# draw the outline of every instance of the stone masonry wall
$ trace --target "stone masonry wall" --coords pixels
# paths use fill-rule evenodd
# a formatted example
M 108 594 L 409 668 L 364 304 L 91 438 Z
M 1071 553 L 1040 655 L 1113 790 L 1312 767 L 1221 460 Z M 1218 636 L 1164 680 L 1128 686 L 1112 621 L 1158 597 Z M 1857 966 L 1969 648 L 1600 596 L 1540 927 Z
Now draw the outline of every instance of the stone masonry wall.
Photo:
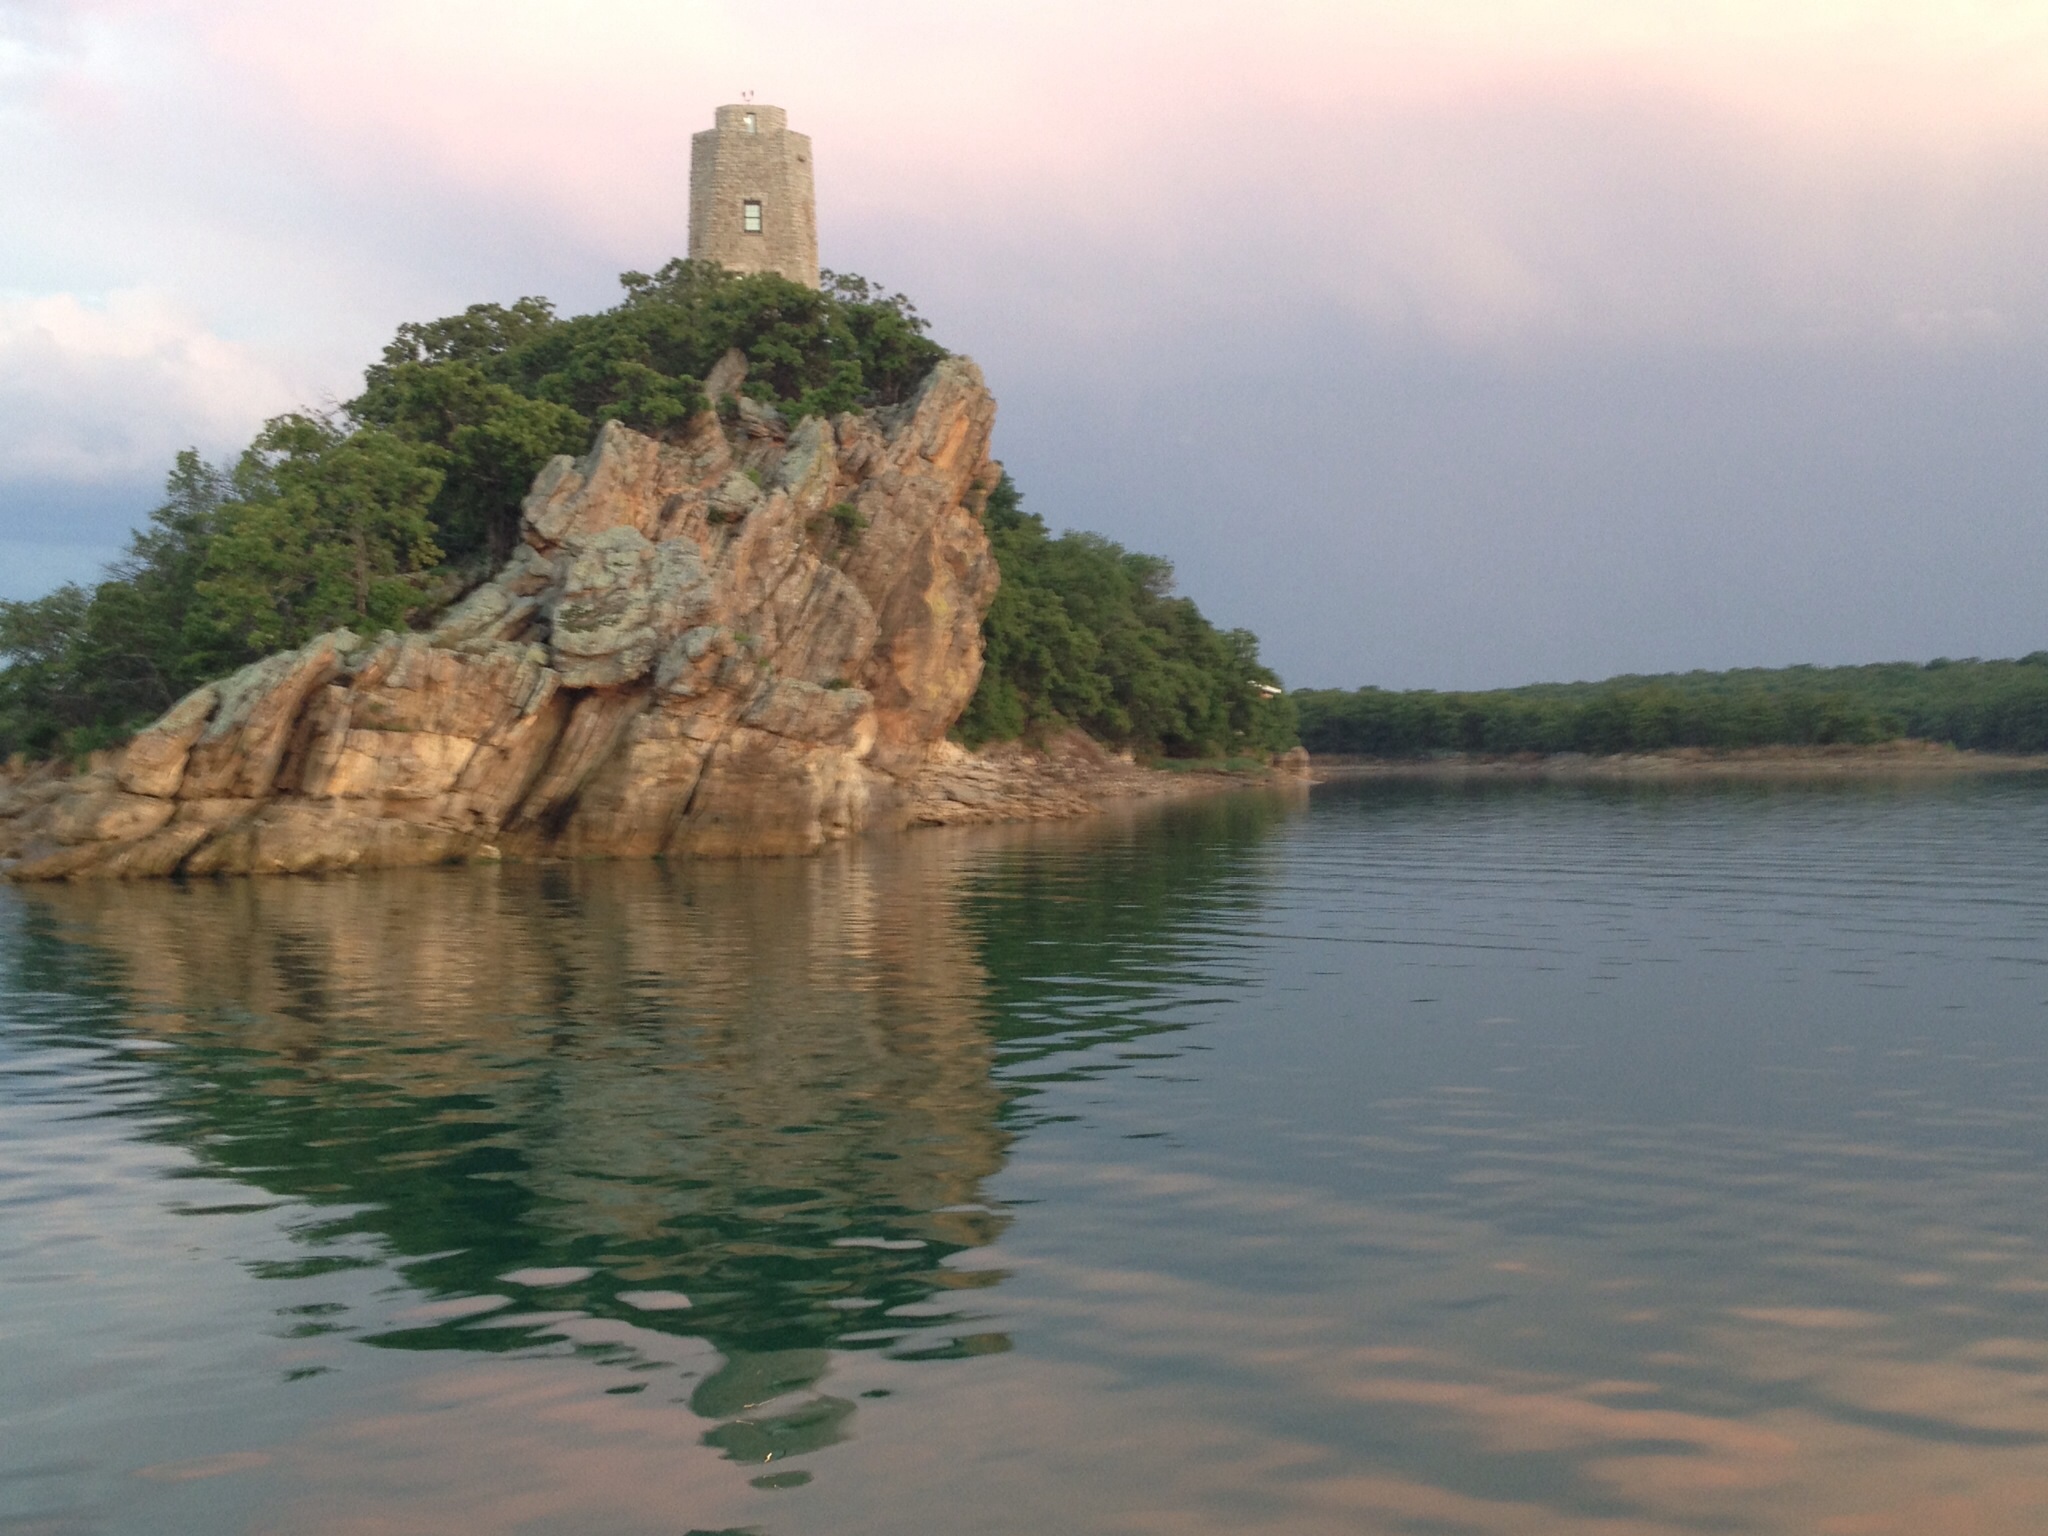
M 784 109 L 744 103 L 717 108 L 714 128 L 693 135 L 689 255 L 741 273 L 772 271 L 813 288 L 820 282 L 810 138 L 789 130 Z M 762 230 L 757 234 L 744 229 L 744 204 L 751 199 L 762 204 Z

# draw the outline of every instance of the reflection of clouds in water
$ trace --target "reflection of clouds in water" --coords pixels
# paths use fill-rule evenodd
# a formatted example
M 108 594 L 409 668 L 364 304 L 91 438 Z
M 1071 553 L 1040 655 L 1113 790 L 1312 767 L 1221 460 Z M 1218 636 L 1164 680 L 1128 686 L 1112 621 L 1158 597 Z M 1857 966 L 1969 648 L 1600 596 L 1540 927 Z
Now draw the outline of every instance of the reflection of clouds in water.
M 1673 1536 L 1708 1528 L 1862 1536 L 2034 1532 L 2048 1491 L 2040 1450 L 2048 1434 L 2048 1362 L 2037 1344 L 1929 1359 L 1784 1360 L 1777 1326 L 1749 1323 L 1715 1341 L 1758 1369 L 1752 1389 L 1796 1364 L 1829 1406 L 1793 1405 L 1750 1415 L 1661 1405 L 1654 1366 L 1634 1380 L 1592 1380 L 1494 1368 L 1448 1349 L 1328 1347 L 1341 1322 L 1318 1314 L 1271 1317 L 1260 1299 L 1153 1277 L 1082 1272 L 1061 1277 L 1117 1346 L 1094 1364 L 1005 1356 L 970 1378 L 925 1379 L 861 1423 L 858 1442 L 826 1446 L 806 1461 L 818 1482 L 775 1495 L 775 1528 L 879 1534 L 903 1530 L 903 1490 L 913 1489 L 921 1529 L 1132 1530 L 1186 1535 L 1407 1532 L 1433 1521 L 1479 1536 Z M 570 1366 L 469 1367 L 419 1383 L 397 1410 L 324 1428 L 277 1452 L 305 1499 L 280 1511 L 285 1527 L 312 1533 L 462 1529 L 485 1534 L 574 1519 L 587 1529 L 755 1524 L 764 1514 L 746 1487 L 761 1461 L 735 1466 L 696 1444 L 703 1423 L 673 1402 L 591 1396 Z M 1129 1380 L 1129 1359 L 1171 1346 L 1215 1351 L 1243 1391 L 1287 1397 L 1303 1432 L 1290 1436 L 1258 1401 Z M 1362 1410 L 1434 1452 L 1383 1460 L 1405 1470 L 1361 1474 L 1313 1427 Z M 1867 1421 L 1893 1398 L 1968 1414 L 1935 1430 Z M 914 1368 L 877 1358 L 850 1363 L 844 1394 Z M 2003 1442 L 1959 1429 L 2006 1424 Z
M 1275 911 L 1273 862 L 1247 839 L 1205 869 L 1198 830 L 1160 844 L 1019 837 L 996 862 L 945 864 L 960 839 L 905 844 L 920 859 L 675 873 L 618 869 L 281 885 L 246 919 L 243 884 L 165 900 L 58 893 L 70 921 L 131 959 L 164 1034 L 185 1043 L 134 1068 L 173 1144 L 277 1197 L 205 1222 L 290 1226 L 298 1253 L 391 1259 L 413 1286 L 394 1301 L 387 1269 L 298 1274 L 269 1292 L 308 1302 L 289 1362 L 322 1376 L 323 1416 L 277 1429 L 265 1463 L 158 1458 L 196 1486 L 260 1485 L 271 1526 L 313 1532 L 535 1529 L 1086 1532 L 1676 1536 L 1708 1529 L 1860 1536 L 2048 1528 L 2048 1353 L 2037 1314 L 2048 1262 L 2026 1030 L 1985 1023 L 1978 1077 L 1862 1065 L 1863 1087 L 1805 1086 L 1750 1118 L 1764 1073 L 1821 1059 L 1732 1028 L 1712 1035 L 1746 1072 L 1676 1116 L 1639 1096 L 1666 1083 L 1581 1050 L 1537 1088 L 1485 1086 L 1511 1053 L 1631 1038 L 1579 1029 L 1589 1005 L 1569 972 L 1563 1027 L 1511 952 L 1462 942 L 1503 926 L 1538 881 L 1445 860 L 1452 876 L 1330 880 L 1319 909 L 1429 940 L 1354 963 L 1330 1017 L 1290 1037 L 1289 949 L 1259 950 L 1252 920 Z M 1728 937 L 1795 967 L 1816 926 L 1746 895 L 1687 907 L 1686 945 Z M 1587 939 L 1644 928 L 1624 877 L 1589 919 L 1541 906 L 1550 961 L 1627 973 Z M 426 1349 L 380 1376 L 353 1337 L 317 1336 L 343 1294 L 382 1343 Z M 1902 906 L 1853 941 L 1874 954 L 1920 942 Z M 1926 908 L 1960 970 L 1975 923 Z M 1478 985 L 1491 964 L 1519 991 L 1515 1029 Z M 1688 983 L 1623 995 L 1609 1012 L 1632 1019 Z M 1248 1003 L 1209 1032 L 1168 1035 L 1222 1002 Z M 1386 1010 L 1465 989 L 1419 1023 Z M 1888 1045 L 1856 992 L 1853 1038 Z M 457 949 L 470 969 L 447 986 L 436 947 Z M 471 1213 L 448 1197 L 471 1186 L 500 1194 Z M 1299 1096 L 1342 1076 L 1320 1115 Z M 1179 1149 L 1123 1134 L 1168 1125 Z
M 1902 1536 L 1921 1531 L 2037 1531 L 2048 1511 L 2048 1347 L 2029 1335 L 2039 1321 L 2010 1287 L 2045 1265 L 2024 1213 L 2040 1207 L 2042 1176 L 2016 1166 L 1973 1169 L 1937 1154 L 1805 1138 L 1790 1158 L 1739 1131 L 1574 1125 L 1567 1136 L 1522 1124 L 1464 1136 L 1459 1162 L 1510 1161 L 1527 1175 L 1514 1199 L 1533 1207 L 1596 1212 L 1564 1232 L 1528 1231 L 1498 1181 L 1445 1182 L 1426 1202 L 1383 1201 L 1194 1171 L 1028 1159 L 1041 1195 L 1088 1209 L 1100 1230 L 1204 1231 L 1211 1245 L 1182 1271 L 1033 1264 L 998 1250 L 1060 1337 L 1059 1352 L 1141 1383 L 1130 1413 L 1160 1418 L 1125 1470 L 1154 1459 L 1185 1515 L 1154 1507 L 1134 1528 L 1168 1531 L 1405 1531 L 1435 1521 L 1473 1532 L 1675 1533 L 1708 1527 Z M 1433 1145 L 1442 1107 L 1420 1098 L 1356 1148 L 1374 1159 Z M 1177 1461 L 1172 1446 L 1228 1438 L 1234 1424 L 1241 1444 L 1214 1486 L 1215 1457 Z M 1372 1447 L 1365 1464 L 1403 1474 L 1355 1476 L 1357 1446 Z M 1253 1428 L 1292 1425 L 1299 1440 L 1261 1439 Z M 1188 1425 L 1191 1399 L 1215 1415 Z M 1202 1383 L 1199 1400 L 1164 1378 Z

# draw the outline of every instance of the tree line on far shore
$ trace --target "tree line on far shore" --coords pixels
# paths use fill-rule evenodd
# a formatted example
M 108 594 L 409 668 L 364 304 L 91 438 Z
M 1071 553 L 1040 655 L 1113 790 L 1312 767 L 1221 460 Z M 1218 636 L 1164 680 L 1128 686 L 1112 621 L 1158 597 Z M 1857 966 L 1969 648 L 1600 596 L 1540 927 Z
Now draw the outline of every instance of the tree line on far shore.
M 1455 754 L 1610 754 L 1686 748 L 1857 745 L 1904 739 L 1935 741 L 1977 751 L 2048 753 L 2048 650 L 2014 660 L 1948 660 L 1825 668 L 1809 666 L 1644 676 L 1474 692 L 1299 690 L 1292 694 L 1302 742 L 1311 752 L 1399 759 Z

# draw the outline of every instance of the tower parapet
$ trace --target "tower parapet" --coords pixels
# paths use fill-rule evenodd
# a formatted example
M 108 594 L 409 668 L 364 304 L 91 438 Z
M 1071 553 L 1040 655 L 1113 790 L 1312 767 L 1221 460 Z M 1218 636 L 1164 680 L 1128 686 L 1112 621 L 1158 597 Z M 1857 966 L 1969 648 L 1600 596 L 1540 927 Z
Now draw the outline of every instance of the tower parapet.
M 710 262 L 742 274 L 771 271 L 814 289 L 820 282 L 810 138 L 788 129 L 785 109 L 749 103 L 717 107 L 714 127 L 694 134 L 692 142 L 689 257 Z

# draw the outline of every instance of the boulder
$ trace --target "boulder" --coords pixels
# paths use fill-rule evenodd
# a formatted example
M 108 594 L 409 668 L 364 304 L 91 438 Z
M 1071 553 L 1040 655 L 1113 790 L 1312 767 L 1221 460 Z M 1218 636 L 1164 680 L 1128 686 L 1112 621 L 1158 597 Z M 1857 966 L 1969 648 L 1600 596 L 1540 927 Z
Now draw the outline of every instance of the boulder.
M 209 723 L 220 701 L 220 690 L 211 683 L 194 691 L 172 707 L 160 720 L 131 739 L 123 753 L 116 776 L 123 789 L 135 794 L 162 797 L 173 797 L 181 786 L 191 749 Z

